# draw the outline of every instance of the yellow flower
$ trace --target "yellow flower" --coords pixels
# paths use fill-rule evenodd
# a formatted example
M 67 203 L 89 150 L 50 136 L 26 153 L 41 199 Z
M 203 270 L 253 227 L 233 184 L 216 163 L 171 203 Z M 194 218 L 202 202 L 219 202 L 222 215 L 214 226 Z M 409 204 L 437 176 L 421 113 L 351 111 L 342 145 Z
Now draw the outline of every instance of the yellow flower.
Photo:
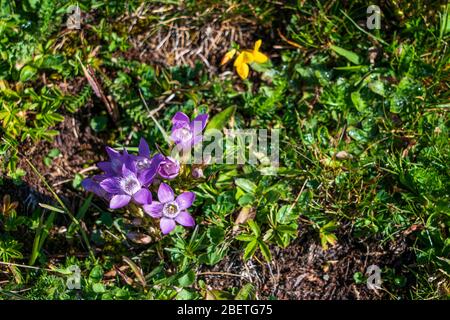
M 259 40 L 255 42 L 255 44 L 254 49 L 252 53 L 254 62 L 259 63 L 265 63 L 268 59 L 268 57 L 259 51 L 259 49 L 262 43 L 262 40 Z
M 238 74 L 242 79 L 247 79 L 249 72 L 249 64 L 254 62 L 257 63 L 265 63 L 268 59 L 268 57 L 259 51 L 259 49 L 262 43 L 262 39 L 255 42 L 254 50 L 245 50 L 241 52 L 235 60 L 234 65 Z M 234 56 L 236 50 L 232 50 L 226 54 L 222 61 L 226 60 L 226 62 Z
M 249 67 L 248 63 L 254 62 L 253 61 L 253 56 L 250 52 L 246 51 L 244 51 L 239 54 L 234 63 L 234 65 L 238 74 L 242 79 L 246 79 L 248 77 L 249 71 Z
M 233 49 L 231 50 L 225 54 L 225 56 L 223 57 L 220 65 L 222 66 L 227 63 L 233 58 L 237 51 L 236 49 Z

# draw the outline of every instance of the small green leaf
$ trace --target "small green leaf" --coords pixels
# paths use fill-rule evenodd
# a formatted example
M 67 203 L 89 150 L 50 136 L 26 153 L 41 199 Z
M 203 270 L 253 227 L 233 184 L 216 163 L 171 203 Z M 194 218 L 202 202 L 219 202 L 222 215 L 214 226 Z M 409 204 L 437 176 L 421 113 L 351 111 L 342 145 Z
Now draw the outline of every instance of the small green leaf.
M 101 132 L 105 130 L 107 126 L 108 118 L 105 116 L 96 116 L 91 119 L 90 124 L 91 128 L 96 132 Z
M 241 241 L 249 242 L 254 240 L 256 238 L 252 235 L 248 234 L 240 234 L 236 236 L 235 239 Z
M 366 108 L 367 106 L 361 95 L 359 91 L 356 91 L 351 93 L 351 99 L 355 107 L 359 112 L 363 112 Z
M 181 276 L 178 280 L 179 285 L 182 287 L 187 287 L 192 285 L 195 281 L 196 275 L 194 271 L 190 270 L 188 272 Z
M 263 255 L 267 262 L 270 262 L 272 260 L 272 256 L 269 247 L 263 241 L 259 241 L 259 247 Z
M 235 300 L 249 300 L 254 299 L 255 293 L 255 288 L 252 283 L 248 283 L 241 288 L 238 293 L 235 297 Z
M 237 179 L 235 179 L 235 184 L 246 192 L 249 193 L 254 194 L 256 190 L 257 186 L 251 181 L 247 179 L 239 178 Z
M 373 92 L 381 96 L 385 97 L 385 91 L 384 84 L 383 82 L 379 80 L 374 80 L 376 81 L 373 81 L 368 84 L 368 88 Z
M 255 197 L 251 194 L 245 194 L 239 198 L 238 203 L 241 207 L 244 207 L 250 205 L 255 201 Z
M 89 277 L 92 281 L 96 281 L 96 282 L 100 281 L 103 277 L 103 270 L 101 266 L 99 265 L 95 265 L 97 266 L 94 266 L 89 275 Z
M 330 48 L 339 55 L 344 57 L 351 62 L 355 64 L 360 64 L 361 59 L 360 58 L 357 54 L 353 52 L 337 46 L 333 45 L 331 45 Z
M 48 153 L 48 157 L 53 158 L 54 158 L 58 157 L 61 153 L 59 149 L 55 148 L 53 149 Z
M 65 212 L 61 209 L 47 204 L 39 203 L 39 206 L 45 209 L 59 213 L 63 213 Z
M 26 66 L 22 68 L 20 74 L 20 80 L 21 82 L 25 82 L 29 80 L 34 77 L 34 76 L 37 72 L 37 69 L 31 66 Z
M 214 116 L 209 122 L 206 128 L 205 133 L 206 135 L 208 130 L 213 130 L 211 129 L 219 130 L 221 131 L 229 122 L 232 118 L 233 117 L 236 110 L 236 106 L 231 106 L 222 111 Z
M 244 260 L 247 260 L 253 256 L 256 251 L 258 245 L 258 241 L 259 240 L 255 239 L 251 241 L 250 241 L 245 248 L 244 254 L 243 257 Z
M 249 220 L 248 223 L 248 224 L 250 227 L 252 231 L 255 235 L 255 236 L 259 237 L 261 233 L 261 231 L 257 223 L 253 220 Z
M 103 284 L 101 283 L 94 283 L 92 286 L 92 290 L 96 293 L 102 293 L 106 292 L 106 290 Z

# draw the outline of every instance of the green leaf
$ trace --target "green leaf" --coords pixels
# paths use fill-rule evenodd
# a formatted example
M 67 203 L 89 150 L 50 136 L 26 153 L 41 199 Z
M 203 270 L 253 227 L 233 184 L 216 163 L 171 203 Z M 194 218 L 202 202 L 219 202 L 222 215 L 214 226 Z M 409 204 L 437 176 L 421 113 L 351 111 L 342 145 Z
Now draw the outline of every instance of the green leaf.
M 269 247 L 263 241 L 259 241 L 259 247 L 263 255 L 267 262 L 270 262 L 272 260 L 272 256 Z
M 103 270 L 101 266 L 99 265 L 95 265 L 97 266 L 94 266 L 89 275 L 90 280 L 97 282 L 99 282 L 103 277 Z
M 292 219 L 296 219 L 296 216 L 291 208 L 291 205 L 284 205 L 277 211 L 276 218 L 277 222 L 284 224 L 285 224 L 289 223 Z
M 53 149 L 48 153 L 48 157 L 53 158 L 54 158 L 58 157 L 61 153 L 59 149 L 55 148 Z
M 64 210 L 61 209 L 47 204 L 41 203 L 39 203 L 39 206 L 45 209 L 59 213 L 64 213 Z
M 21 82 L 25 82 L 31 79 L 37 73 L 37 69 L 31 66 L 26 66 L 22 68 L 20 74 L 20 80 Z
M 192 285 L 195 281 L 196 275 L 194 271 L 190 270 L 188 272 L 181 276 L 178 280 L 179 285 L 182 287 L 187 287 Z
M 251 181 L 247 179 L 239 178 L 237 179 L 235 179 L 235 184 L 246 192 L 249 193 L 254 194 L 256 190 L 257 186 Z
M 254 299 L 255 293 L 255 287 L 250 283 L 247 284 L 243 286 L 235 297 L 235 300 L 249 300 Z
M 244 260 L 247 260 L 253 256 L 256 251 L 258 245 L 258 241 L 259 240 L 255 239 L 250 242 L 249 242 L 245 248 L 244 254 L 243 257 Z
M 249 242 L 255 240 L 255 237 L 253 235 L 247 234 L 240 234 L 236 236 L 235 239 L 241 241 Z
M 356 91 L 351 93 L 351 99 L 353 103 L 353 104 L 358 111 L 361 112 L 365 110 L 367 106 L 361 95 L 359 91 Z
M 207 136 L 207 131 L 213 129 L 221 131 L 229 122 L 232 118 L 233 117 L 236 110 L 236 106 L 231 106 L 222 111 L 214 116 L 209 122 L 206 128 L 205 133 Z
M 244 207 L 250 205 L 255 201 L 255 197 L 251 194 L 245 194 L 239 198 L 238 203 L 241 207 Z
M 225 232 L 223 228 L 215 226 L 214 226 L 207 228 L 207 236 L 211 242 L 211 243 L 215 244 L 219 244 L 224 240 Z
M 108 118 L 105 116 L 96 116 L 91 119 L 90 124 L 91 128 L 96 132 L 101 132 L 105 130 L 107 126 Z
M 72 181 L 72 186 L 75 190 L 76 189 L 80 187 L 83 180 L 84 179 L 82 175 L 78 173 L 76 175 L 75 173 L 74 179 Z
M 330 48 L 339 55 L 344 57 L 351 62 L 355 64 L 360 64 L 361 59 L 360 58 L 357 54 L 353 52 L 337 46 L 333 45 L 331 45 Z
M 101 283 L 94 283 L 92 286 L 92 290 L 96 293 L 102 293 L 106 292 L 106 290 L 103 284 Z
M 176 295 L 176 299 L 179 300 L 193 300 L 197 295 L 196 293 L 185 289 L 183 289 Z
M 384 84 L 383 82 L 379 80 L 376 80 L 369 83 L 368 84 L 368 88 L 373 92 L 381 96 L 385 97 L 385 91 Z
M 248 223 L 248 224 L 250 227 L 252 231 L 255 235 L 255 236 L 259 237 L 261 233 L 261 231 L 257 223 L 253 220 L 249 220 Z

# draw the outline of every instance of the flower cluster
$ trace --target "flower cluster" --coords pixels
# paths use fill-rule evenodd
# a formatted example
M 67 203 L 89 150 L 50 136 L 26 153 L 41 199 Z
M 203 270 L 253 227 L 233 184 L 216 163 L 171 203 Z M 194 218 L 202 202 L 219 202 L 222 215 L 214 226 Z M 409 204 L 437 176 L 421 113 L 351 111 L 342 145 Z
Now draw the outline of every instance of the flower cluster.
M 262 43 L 262 40 L 255 41 L 254 50 L 244 50 L 239 53 L 234 63 L 234 67 L 235 67 L 238 74 L 242 79 L 246 79 L 248 77 L 250 68 L 249 69 L 249 64 L 253 63 L 257 63 L 261 64 L 267 62 L 269 58 L 264 54 L 259 51 Z M 222 60 L 221 65 L 225 64 L 229 61 L 236 55 L 237 51 L 235 48 L 226 53 Z
M 137 155 L 129 154 L 125 148 L 122 153 L 107 146 L 106 150 L 110 160 L 96 164 L 104 173 L 83 180 L 82 185 L 87 191 L 92 192 L 108 201 L 110 209 L 117 209 L 125 207 L 131 202 L 141 206 L 150 217 L 160 219 L 160 227 L 163 234 L 168 234 L 174 229 L 177 223 L 186 227 L 191 227 L 195 226 L 195 221 L 187 210 L 195 200 L 195 194 L 191 192 L 184 192 L 176 197 L 172 188 L 161 180 L 173 180 L 180 174 L 180 164 L 177 159 L 157 153 L 152 156 L 149 146 L 145 139 L 141 138 Z M 187 115 L 178 111 L 172 119 L 172 132 L 171 137 L 176 147 L 184 151 L 189 149 L 202 140 L 202 132 L 205 127 L 208 118 L 207 114 L 201 114 L 191 122 Z M 159 184 L 157 192 L 158 201 L 154 201 L 150 191 Z

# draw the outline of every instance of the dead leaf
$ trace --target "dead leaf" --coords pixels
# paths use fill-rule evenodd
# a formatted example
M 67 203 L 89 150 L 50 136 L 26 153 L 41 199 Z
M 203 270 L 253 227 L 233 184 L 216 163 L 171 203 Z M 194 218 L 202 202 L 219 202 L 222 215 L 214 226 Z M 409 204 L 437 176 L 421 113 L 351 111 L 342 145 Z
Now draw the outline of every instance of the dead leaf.
M 136 232 L 131 232 L 127 233 L 127 238 L 137 244 L 149 244 L 152 240 L 152 238 L 148 235 L 142 233 Z
M 135 264 L 132 260 L 127 257 L 123 256 L 123 261 L 127 263 L 130 267 L 136 276 L 142 286 L 143 287 L 145 288 L 147 286 L 142 269 Z
M 236 219 L 234 224 L 233 231 L 235 232 L 239 229 L 239 225 L 241 224 L 245 224 L 248 220 L 254 219 L 256 215 L 256 209 L 252 207 L 245 207 L 243 208 L 242 208 Z

